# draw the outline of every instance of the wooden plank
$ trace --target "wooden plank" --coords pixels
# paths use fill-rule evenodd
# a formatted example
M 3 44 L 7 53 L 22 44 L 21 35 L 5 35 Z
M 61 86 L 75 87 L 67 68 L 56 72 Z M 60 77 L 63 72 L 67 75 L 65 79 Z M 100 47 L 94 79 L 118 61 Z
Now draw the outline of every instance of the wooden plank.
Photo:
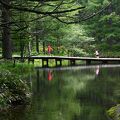
M 60 56 L 32 56 L 30 57 L 24 57 L 24 59 L 32 58 L 33 59 L 60 59 L 73 60 L 71 59 L 76 60 L 88 60 L 101 61 L 105 60 L 110 61 L 116 61 L 116 60 L 120 61 L 120 58 L 101 58 L 87 57 L 74 57 Z M 13 57 L 16 59 L 20 59 L 22 57 Z

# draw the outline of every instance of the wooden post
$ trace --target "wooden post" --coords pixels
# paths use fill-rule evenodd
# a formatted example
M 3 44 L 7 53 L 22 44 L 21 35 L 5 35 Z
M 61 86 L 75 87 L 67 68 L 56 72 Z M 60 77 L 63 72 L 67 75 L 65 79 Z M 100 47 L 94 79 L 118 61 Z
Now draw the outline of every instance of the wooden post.
M 34 64 L 34 59 L 32 59 L 32 63 Z
M 48 68 L 48 59 L 46 59 L 46 65 Z
M 13 61 L 13 67 L 15 67 L 16 60 L 14 58 Z
M 48 61 L 48 59 L 42 59 L 42 67 L 48 67 L 49 66 Z M 46 66 L 45 64 L 46 61 Z
M 28 65 L 32 60 L 33 65 L 34 63 L 34 59 L 32 58 L 28 58 Z
M 104 64 L 107 64 L 109 62 L 105 60 L 101 62 Z
M 60 58 L 60 66 L 62 66 L 62 60 Z
M 86 64 L 89 65 L 91 64 L 91 60 L 86 60 Z
M 57 65 L 57 59 L 55 59 L 56 67 Z
M 57 66 L 62 66 L 62 60 L 60 59 L 55 59 L 56 65 Z M 59 65 L 58 63 L 59 61 Z
M 44 67 L 44 60 L 42 58 L 42 67 Z

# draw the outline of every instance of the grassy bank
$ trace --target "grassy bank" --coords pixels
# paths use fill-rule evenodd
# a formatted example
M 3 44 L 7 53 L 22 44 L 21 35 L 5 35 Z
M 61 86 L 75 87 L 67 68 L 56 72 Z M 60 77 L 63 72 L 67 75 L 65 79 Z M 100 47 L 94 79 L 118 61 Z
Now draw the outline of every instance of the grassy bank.
M 29 101 L 30 95 L 30 89 L 25 79 L 24 80 L 24 75 L 25 75 L 31 71 L 32 69 L 32 65 L 28 66 L 27 64 L 23 64 L 19 63 L 14 67 L 12 63 L 9 61 L 3 61 L 5 62 L 1 62 L 0 67 L 0 108 L 1 110 L 4 109 L 8 108 L 9 106 L 19 104 L 23 104 Z

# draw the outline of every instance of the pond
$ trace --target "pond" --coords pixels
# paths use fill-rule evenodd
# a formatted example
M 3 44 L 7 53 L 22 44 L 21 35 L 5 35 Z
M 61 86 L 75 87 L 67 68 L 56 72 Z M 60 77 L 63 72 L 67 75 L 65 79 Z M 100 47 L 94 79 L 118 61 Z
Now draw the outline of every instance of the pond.
M 118 103 L 120 103 L 120 65 L 97 65 L 95 66 L 87 66 L 55 68 L 50 68 L 42 69 L 37 68 L 36 67 L 35 72 L 29 74 L 28 78 L 26 78 L 29 83 L 31 87 L 32 95 L 31 102 L 29 105 L 25 106 L 19 106 L 10 108 L 7 112 L 0 113 L 0 120 L 108 120 L 106 113 L 107 110 Z

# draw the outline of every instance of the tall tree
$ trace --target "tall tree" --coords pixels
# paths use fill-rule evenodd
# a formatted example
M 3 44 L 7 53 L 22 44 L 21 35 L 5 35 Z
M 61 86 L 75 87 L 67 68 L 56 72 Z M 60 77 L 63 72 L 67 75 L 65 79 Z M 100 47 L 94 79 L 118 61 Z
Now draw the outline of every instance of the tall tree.
M 87 31 L 89 34 L 89 36 L 91 36 L 95 38 L 95 42 L 97 49 L 98 49 L 102 52 L 103 56 L 115 56 L 115 53 L 117 57 L 119 54 L 120 44 L 119 46 L 120 42 L 119 40 L 120 38 L 120 34 L 119 36 L 120 31 L 119 26 L 120 28 L 120 13 L 119 15 L 120 7 L 119 8 L 120 3 L 119 0 L 114 0 L 110 6 L 103 12 L 105 13 L 100 14 L 93 19 L 92 19 L 89 21 L 87 21 L 87 26 L 85 22 L 85 27 Z M 101 3 L 99 4 L 95 3 L 95 1 L 97 1 L 98 0 L 94 0 L 94 3 L 92 1 L 92 7 L 90 9 L 94 8 L 98 9 L 100 7 L 104 4 L 110 3 L 109 2 L 109 0 L 101 0 Z
M 9 25 L 10 21 L 10 11 L 9 7 L 2 5 L 2 22 L 3 26 L 2 37 L 2 52 L 3 50 L 2 54 L 3 58 L 9 59 L 12 58 L 12 46 L 10 34 L 10 23 Z M 10 0 L 4 0 L 6 3 L 7 4 L 9 5 L 10 4 Z

